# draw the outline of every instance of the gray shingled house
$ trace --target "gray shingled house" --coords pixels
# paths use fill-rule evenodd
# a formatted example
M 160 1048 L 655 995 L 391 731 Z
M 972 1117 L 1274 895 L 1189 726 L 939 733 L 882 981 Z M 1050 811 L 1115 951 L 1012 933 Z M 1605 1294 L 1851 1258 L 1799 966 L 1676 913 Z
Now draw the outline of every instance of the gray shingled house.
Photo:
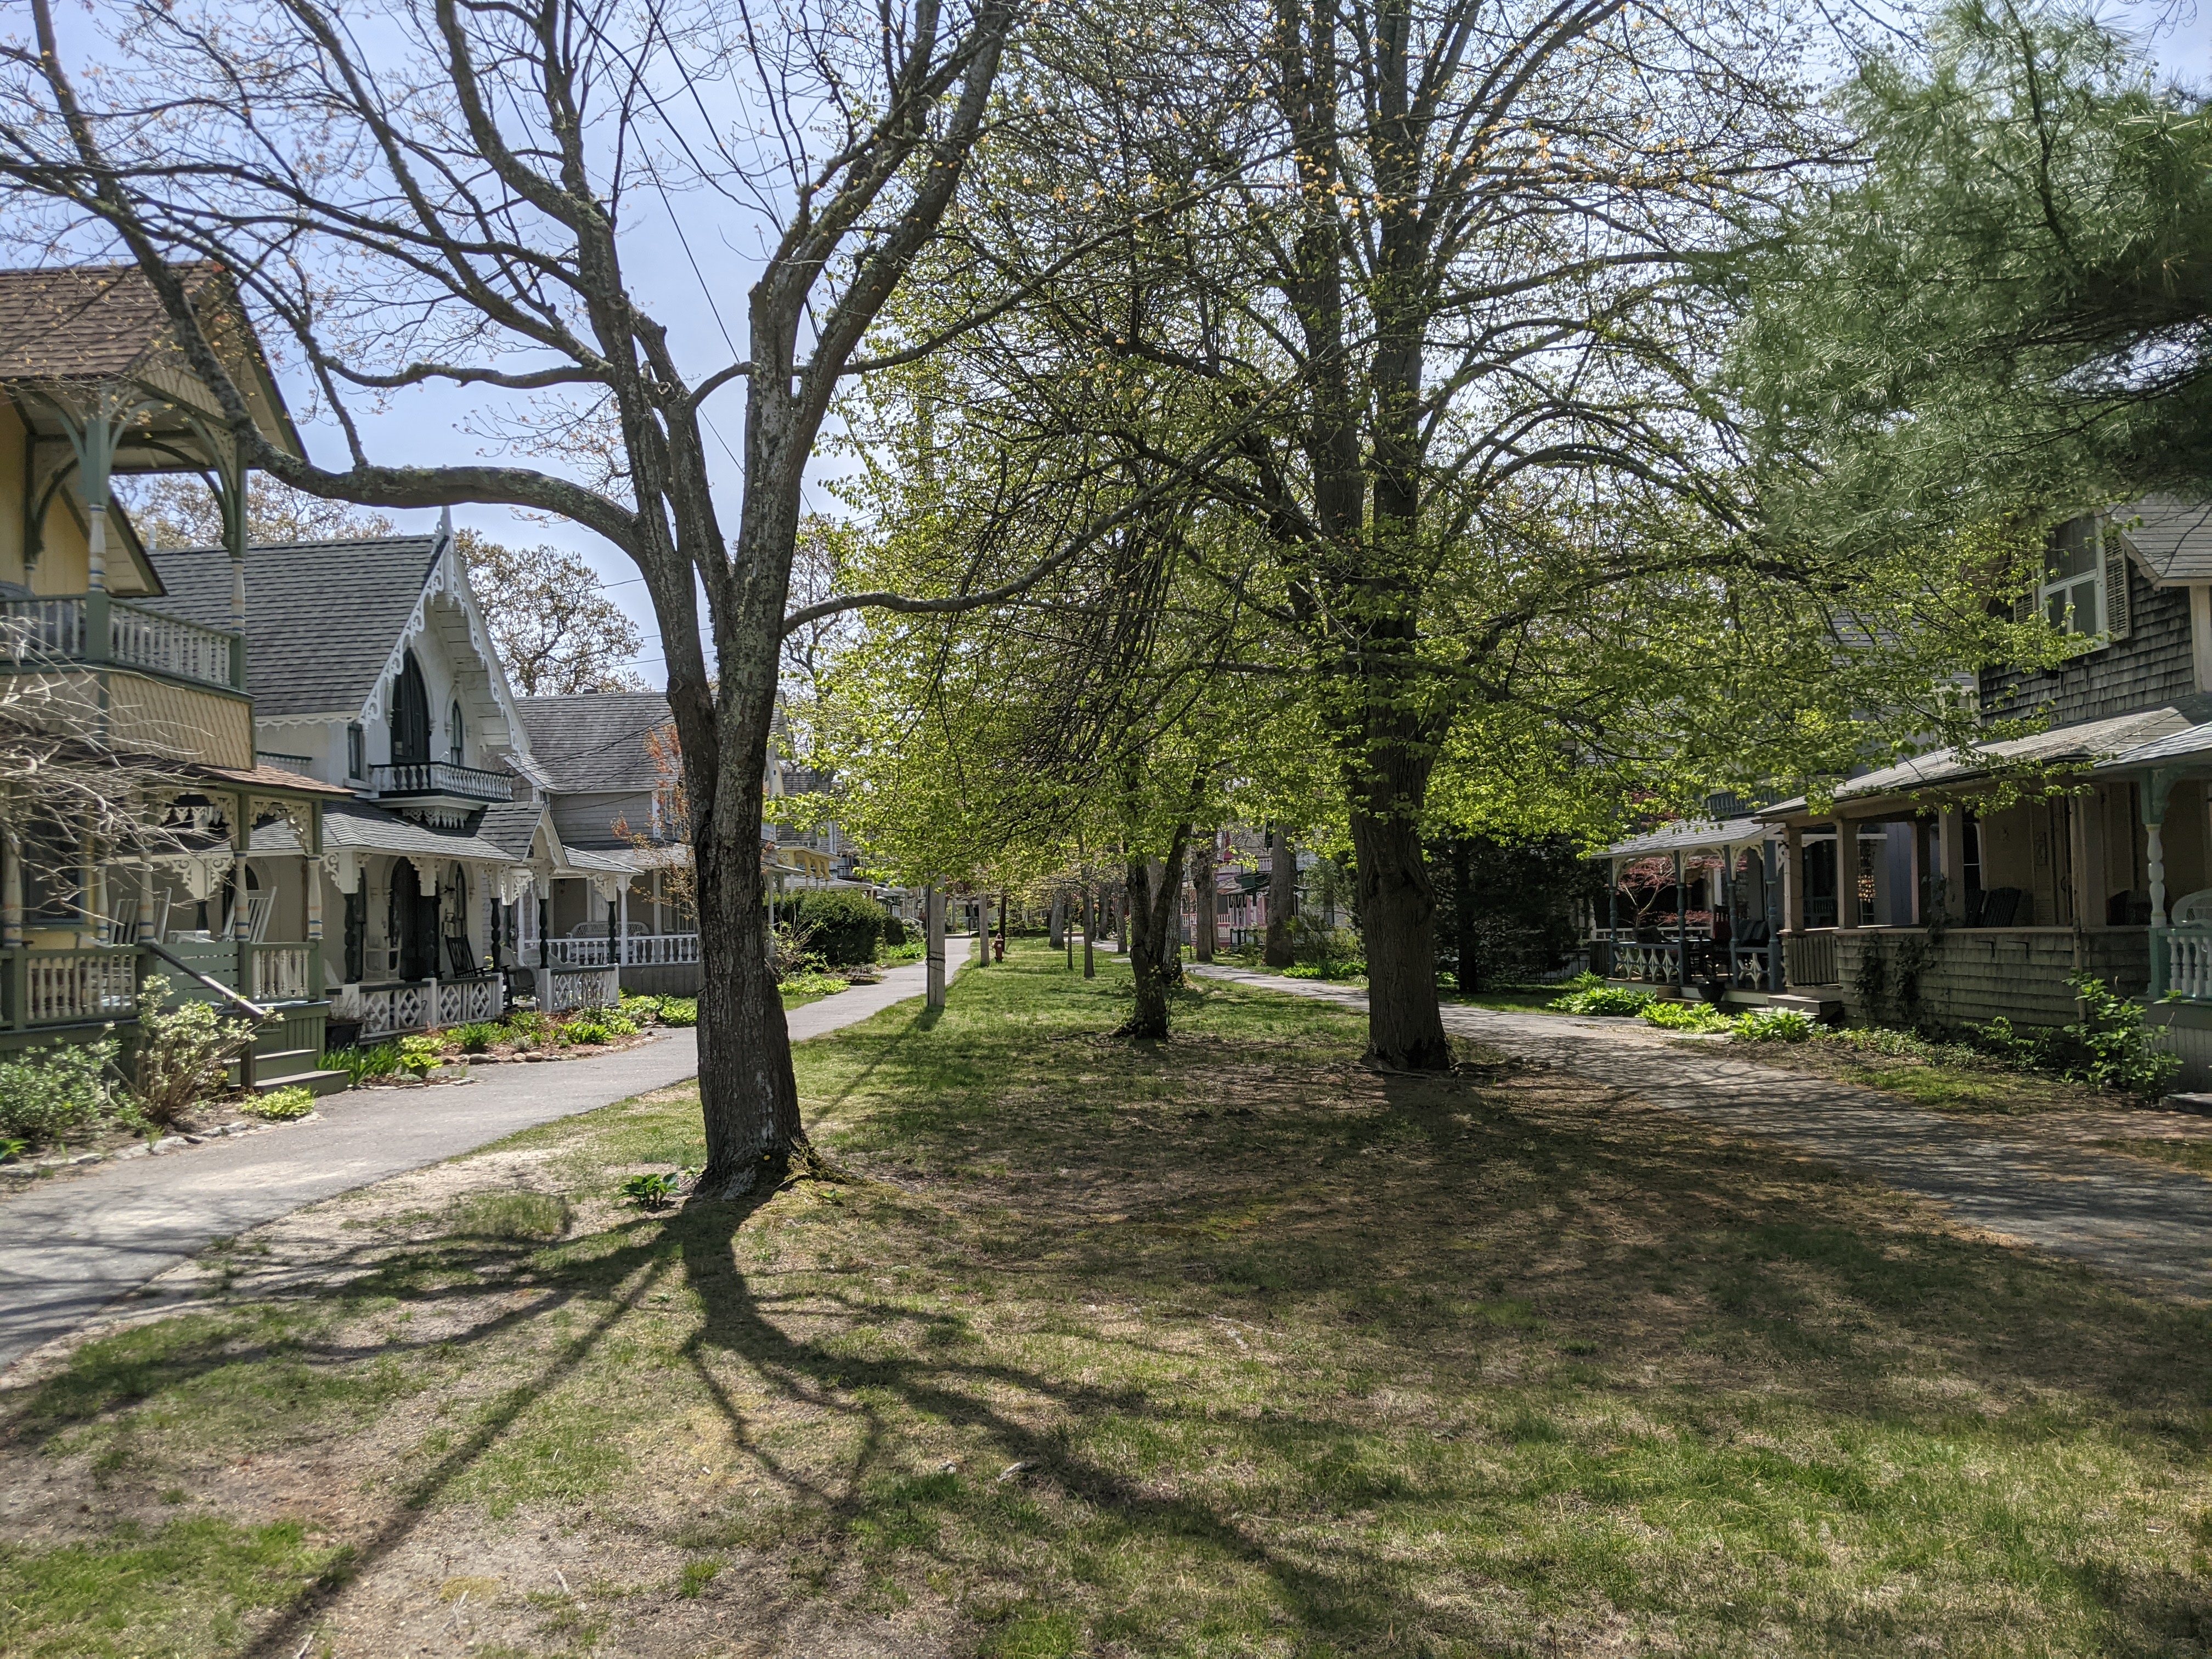
M 2040 586 L 2021 603 L 2023 616 L 2040 612 L 2077 647 L 2051 670 L 1984 669 L 1976 689 L 1984 720 L 2034 718 L 2044 729 L 2027 737 L 1933 754 L 1849 780 L 1822 814 L 1794 799 L 1696 836 L 1695 863 L 1717 876 L 1711 891 L 1740 896 L 1728 926 L 1689 939 L 1686 963 L 1668 926 L 1619 951 L 1644 978 L 1695 983 L 1709 974 L 1717 932 L 1741 945 L 1746 928 L 1770 920 L 1781 938 L 1784 988 L 1766 988 L 1840 1004 L 1855 1018 L 1942 1024 L 1993 1019 L 2058 1024 L 2079 1017 L 2069 977 L 2091 974 L 2125 994 L 2152 996 L 2192 1087 L 2212 1082 L 2212 504 L 2158 497 L 2069 522 L 2052 537 Z M 2007 794 L 2003 781 L 2026 767 L 2034 785 Z
M 554 882 L 582 880 L 612 902 L 625 868 L 600 856 L 570 859 L 528 774 L 528 741 L 447 523 L 429 535 L 252 546 L 244 556 L 248 582 L 266 599 L 246 619 L 255 746 L 262 764 L 351 789 L 354 799 L 325 810 L 319 875 L 336 893 L 342 925 L 325 932 L 322 967 L 335 1029 L 369 1036 L 495 1018 L 524 992 L 557 1009 L 612 999 L 617 981 L 605 964 L 548 963 L 538 945 Z M 222 613 L 228 599 L 229 558 L 217 550 L 175 550 L 151 556 L 167 593 L 155 603 L 170 615 L 197 623 Z M 254 830 L 253 856 L 299 855 L 296 832 L 280 820 Z

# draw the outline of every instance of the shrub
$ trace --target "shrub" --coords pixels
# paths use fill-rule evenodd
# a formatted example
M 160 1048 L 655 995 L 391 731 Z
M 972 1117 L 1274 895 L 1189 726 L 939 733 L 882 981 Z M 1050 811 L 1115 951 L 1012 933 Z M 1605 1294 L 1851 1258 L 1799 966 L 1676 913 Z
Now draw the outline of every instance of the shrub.
M 661 1024 L 672 1027 L 684 1028 L 696 1026 L 698 1018 L 696 1000 L 667 996 L 658 999 L 656 1015 Z
M 91 1127 L 117 1108 L 111 1073 L 119 1047 L 112 1036 L 89 1043 L 60 1043 L 25 1050 L 12 1058 L 0 1059 L 0 1137 L 25 1148 L 58 1140 L 71 1132 Z M 135 1112 L 127 1121 L 135 1127 Z
M 629 1036 L 638 1035 L 641 1028 L 634 1020 L 623 1013 L 608 1010 L 601 1014 L 599 1020 L 610 1035 L 615 1036 Z
M 819 996 L 836 994 L 848 988 L 850 981 L 843 977 L 822 972 L 807 972 L 786 978 L 779 985 L 779 991 L 785 996 Z
M 1660 1029 L 1690 1033 L 1704 1033 L 1730 1030 L 1735 1022 L 1715 1008 L 1707 1004 L 1651 1000 L 1638 1012 L 1644 1022 Z
M 495 1042 L 503 1039 L 507 1035 L 505 1027 L 498 1022 L 474 1022 L 454 1028 L 451 1034 L 453 1039 L 464 1053 L 474 1054 L 486 1053 Z
M 415 1034 L 403 1036 L 399 1041 L 398 1063 L 399 1068 L 418 1077 L 442 1065 L 444 1061 L 442 1036 L 432 1034 Z
M 397 1042 L 387 1041 L 366 1048 L 356 1046 L 331 1050 L 325 1054 L 325 1066 L 346 1072 L 351 1087 L 358 1087 L 367 1079 L 391 1075 L 399 1070 L 400 1051 Z
M 273 1121 L 294 1121 L 308 1115 L 315 1109 L 314 1097 L 306 1087 L 289 1086 L 271 1091 L 248 1103 L 244 1109 L 249 1115 Z
M 872 961 L 883 932 L 885 915 L 880 905 L 860 891 L 848 890 L 810 890 L 802 894 L 797 906 L 798 926 L 811 949 L 819 951 L 826 965 L 833 967 L 854 965 Z
M 893 945 L 887 945 L 879 951 L 879 961 L 888 964 L 897 964 L 926 960 L 927 948 L 925 940 L 915 939 Z
M 569 1044 L 599 1045 L 609 1042 L 611 1034 L 606 1025 L 597 1019 L 573 1018 L 558 1030 L 556 1041 Z
M 2016 1028 L 2002 1016 L 1986 1025 L 1967 1028 L 1973 1045 L 2024 1069 L 2049 1073 L 2065 1079 L 2153 1099 L 2164 1093 L 2183 1063 L 2179 1056 L 2156 1048 L 2157 1029 L 2147 1024 L 2142 1002 L 2118 995 L 2094 975 L 2074 975 L 2067 981 L 2085 1006 L 2084 1019 L 2062 1027 Z
M 1653 993 L 1638 988 L 1600 986 L 1586 990 L 1571 992 L 1552 1001 L 1547 1006 L 1553 1011 L 1573 1013 L 1612 1016 L 1635 1016 L 1656 1000 Z
M 1367 963 L 1358 957 L 1325 957 L 1316 961 L 1296 963 L 1282 970 L 1286 977 L 1330 981 L 1364 978 L 1367 972 Z
M 141 1111 L 153 1124 L 170 1125 L 194 1105 L 228 1089 L 229 1066 L 249 1048 L 259 1027 L 256 1021 L 220 1016 L 210 1003 L 194 1000 L 167 1011 L 161 1006 L 170 990 L 167 979 L 155 975 L 143 981 L 138 1000 L 139 1031 L 132 1089 Z
M 907 945 L 910 941 L 910 933 L 907 924 L 896 915 L 885 914 L 883 919 L 880 942 L 885 947 L 896 948 Z
M 1735 1040 L 1750 1042 L 1800 1042 L 1810 1038 L 1815 1029 L 1814 1019 L 1801 1011 L 1765 1007 L 1753 1010 L 1735 1021 Z
M 620 1189 L 623 1194 L 642 1208 L 650 1210 L 666 1206 L 679 1191 L 679 1178 L 674 1175 L 664 1173 L 633 1175 L 623 1182 Z

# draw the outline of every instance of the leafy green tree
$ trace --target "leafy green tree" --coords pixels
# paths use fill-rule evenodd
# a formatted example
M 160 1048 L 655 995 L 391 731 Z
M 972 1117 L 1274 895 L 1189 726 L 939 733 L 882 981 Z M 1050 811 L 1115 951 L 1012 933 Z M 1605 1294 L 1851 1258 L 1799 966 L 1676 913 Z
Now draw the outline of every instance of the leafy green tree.
M 1760 443 L 1767 512 L 1807 538 L 1925 536 L 1948 524 L 2064 515 L 2165 489 L 2202 487 L 2212 466 L 2212 116 L 2203 89 L 2159 85 L 2144 50 L 2073 7 L 1968 0 L 1942 13 L 1923 46 L 1869 57 L 1838 100 L 1863 161 L 1798 204 L 1742 278 L 1750 311 L 1734 370 Z

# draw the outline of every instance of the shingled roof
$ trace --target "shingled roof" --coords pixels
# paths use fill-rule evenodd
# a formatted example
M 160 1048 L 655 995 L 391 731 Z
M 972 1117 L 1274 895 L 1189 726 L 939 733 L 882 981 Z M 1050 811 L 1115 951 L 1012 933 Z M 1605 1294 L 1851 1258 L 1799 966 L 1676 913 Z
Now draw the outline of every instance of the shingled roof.
M 438 537 L 432 535 L 252 546 L 246 555 L 248 689 L 259 716 L 352 714 L 366 702 L 415 610 L 439 549 Z M 152 561 L 168 593 L 150 607 L 210 627 L 229 627 L 230 561 L 221 548 L 156 551 Z
M 672 718 L 665 696 L 656 692 L 609 692 L 520 699 L 516 705 L 538 769 L 550 779 L 553 789 L 564 793 L 607 793 L 648 792 L 662 781 L 646 740 L 649 732 L 671 724 Z
M 2112 514 L 2121 532 L 2148 568 L 2162 582 L 2187 583 L 2212 581 L 2212 503 L 2167 495 L 2152 495 Z

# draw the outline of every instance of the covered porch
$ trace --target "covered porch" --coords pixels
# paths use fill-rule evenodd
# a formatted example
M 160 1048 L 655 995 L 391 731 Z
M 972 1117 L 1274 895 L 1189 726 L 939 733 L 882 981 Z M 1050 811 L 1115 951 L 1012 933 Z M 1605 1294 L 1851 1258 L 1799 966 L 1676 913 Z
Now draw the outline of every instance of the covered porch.
M 1765 1001 L 1788 991 L 1779 936 L 1778 830 L 1754 817 L 1674 823 L 1602 849 L 1607 876 L 1606 896 L 1590 918 L 1586 941 L 1592 969 L 1618 984 L 1671 988 L 1680 995 L 1698 989 L 1711 1000 Z

